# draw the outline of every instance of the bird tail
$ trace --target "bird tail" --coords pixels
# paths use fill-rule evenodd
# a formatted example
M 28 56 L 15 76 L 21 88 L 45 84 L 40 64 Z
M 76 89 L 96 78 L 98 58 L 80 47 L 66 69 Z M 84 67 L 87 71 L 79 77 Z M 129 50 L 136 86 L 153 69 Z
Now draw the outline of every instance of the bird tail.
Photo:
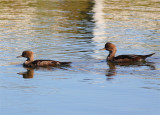
M 60 62 L 60 65 L 69 65 L 73 62 Z
M 144 59 L 147 59 L 145 58 L 150 57 L 156 53 L 151 53 L 153 54 L 144 55 Z

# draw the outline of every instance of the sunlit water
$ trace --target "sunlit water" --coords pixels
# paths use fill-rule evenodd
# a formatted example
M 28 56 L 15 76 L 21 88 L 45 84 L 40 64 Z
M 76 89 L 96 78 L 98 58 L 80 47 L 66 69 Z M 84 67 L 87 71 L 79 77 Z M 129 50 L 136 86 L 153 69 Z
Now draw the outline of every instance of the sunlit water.
M 160 115 L 160 98 L 160 56 L 160 2 L 157 0 L 147 0 L 143 1 L 137 0 L 131 2 L 127 1 L 113 0 L 42 0 L 26 0 L 22 1 L 4 0 L 0 0 L 0 51 L 1 55 L 0 66 L 1 71 L 0 76 L 0 114 L 5 115 L 15 114 L 18 115 L 26 115 L 30 114 L 37 115 L 66 115 L 120 115 L 124 114 L 131 115 Z M 107 51 L 100 51 L 99 49 L 103 48 L 106 42 L 111 42 L 116 45 L 118 50 L 117 55 L 122 54 L 147 54 L 155 52 L 156 54 L 146 60 L 148 62 L 132 65 L 115 65 L 106 62 Z M 47 68 L 33 69 L 25 68 L 21 65 L 25 60 L 24 58 L 20 59 L 15 57 L 21 54 L 25 50 L 32 50 L 35 54 L 35 59 L 52 59 L 60 61 L 69 61 L 73 62 L 70 67 L 54 68 Z

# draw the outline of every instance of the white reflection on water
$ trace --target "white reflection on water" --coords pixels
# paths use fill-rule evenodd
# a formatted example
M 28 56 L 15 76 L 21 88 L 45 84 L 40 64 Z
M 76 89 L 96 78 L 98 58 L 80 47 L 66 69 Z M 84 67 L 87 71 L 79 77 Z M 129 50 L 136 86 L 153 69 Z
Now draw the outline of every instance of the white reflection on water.
M 103 13 L 104 5 L 104 0 L 95 0 L 95 4 L 93 8 L 94 15 L 93 16 L 95 23 L 94 29 L 93 30 L 93 34 L 94 36 L 93 41 L 98 42 L 99 43 L 107 41 L 106 40 L 106 36 L 104 35 L 108 33 L 105 32 L 105 27 L 104 12 Z
M 93 16 L 95 23 L 94 30 L 93 28 L 93 33 L 94 37 L 92 39 L 94 42 L 97 50 L 93 51 L 95 52 L 95 55 L 92 56 L 97 59 L 101 59 L 105 56 L 100 54 L 102 52 L 99 52 L 99 49 L 102 49 L 104 47 L 104 43 L 108 41 L 107 40 L 106 36 L 107 32 L 105 30 L 105 26 L 104 13 L 103 8 L 104 10 L 104 0 L 95 0 L 95 4 L 93 8 L 94 15 Z

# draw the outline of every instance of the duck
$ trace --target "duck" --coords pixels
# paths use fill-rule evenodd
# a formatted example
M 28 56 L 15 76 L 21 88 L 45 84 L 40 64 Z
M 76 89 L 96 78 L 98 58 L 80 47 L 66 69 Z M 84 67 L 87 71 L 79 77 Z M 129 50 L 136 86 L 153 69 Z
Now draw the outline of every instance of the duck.
M 100 50 L 105 50 L 109 51 L 109 55 L 107 57 L 107 61 L 112 62 L 122 63 L 129 62 L 140 62 L 145 61 L 146 58 L 151 56 L 155 54 L 156 53 L 152 53 L 147 55 L 120 55 L 115 57 L 116 51 L 117 51 L 116 46 L 112 43 L 108 42 L 104 45 L 106 46 L 102 49 Z
M 63 62 L 51 60 L 34 60 L 34 53 L 31 51 L 23 51 L 21 55 L 19 56 L 17 56 L 17 58 L 24 57 L 28 59 L 23 63 L 24 68 L 25 67 L 29 67 L 33 68 L 38 67 L 44 67 L 59 66 L 64 66 L 69 65 L 73 62 Z

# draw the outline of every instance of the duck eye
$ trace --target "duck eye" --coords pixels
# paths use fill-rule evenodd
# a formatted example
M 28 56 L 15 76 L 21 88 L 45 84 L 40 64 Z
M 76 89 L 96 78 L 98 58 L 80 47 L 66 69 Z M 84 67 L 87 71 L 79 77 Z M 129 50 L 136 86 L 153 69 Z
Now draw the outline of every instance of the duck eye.
M 26 55 L 26 53 L 22 53 L 22 56 L 25 57 Z

